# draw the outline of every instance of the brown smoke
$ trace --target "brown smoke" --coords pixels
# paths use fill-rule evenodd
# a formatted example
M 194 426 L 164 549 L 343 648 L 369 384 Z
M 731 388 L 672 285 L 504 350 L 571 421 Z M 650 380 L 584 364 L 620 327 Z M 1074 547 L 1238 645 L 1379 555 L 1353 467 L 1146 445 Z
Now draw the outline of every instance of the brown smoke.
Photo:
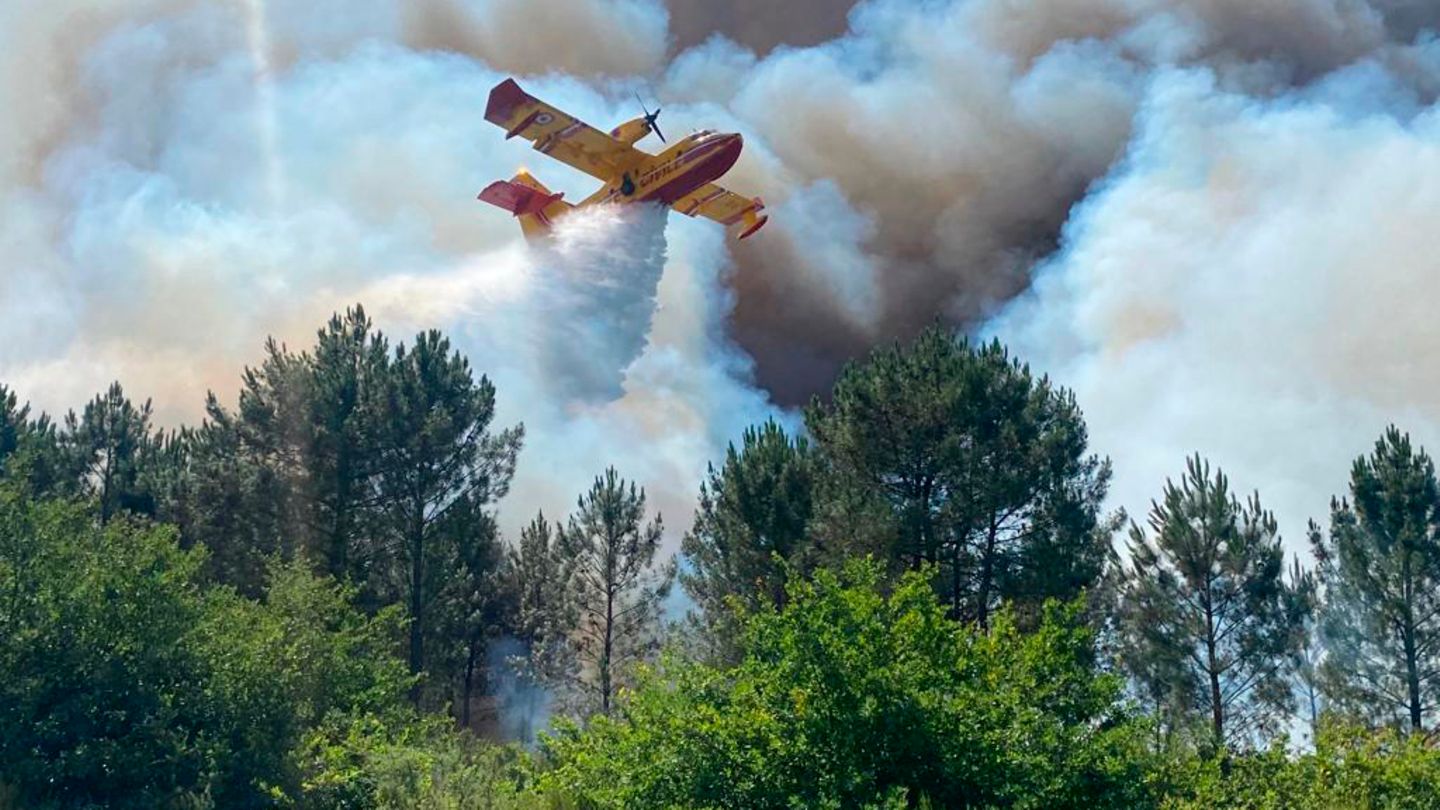
M 666 0 L 671 14 L 671 33 L 680 48 L 696 45 L 717 34 L 727 37 L 758 53 L 766 53 L 780 45 L 804 47 L 827 41 L 845 32 L 847 14 L 855 4 L 854 0 L 731 0 L 727 2 L 712 0 Z

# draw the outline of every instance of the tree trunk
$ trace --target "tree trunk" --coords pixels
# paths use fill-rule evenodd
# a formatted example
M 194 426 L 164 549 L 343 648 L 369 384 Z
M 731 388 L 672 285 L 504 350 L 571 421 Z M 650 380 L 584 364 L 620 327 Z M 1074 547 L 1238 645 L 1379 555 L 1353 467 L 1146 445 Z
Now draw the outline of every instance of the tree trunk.
M 410 542 L 411 553 L 410 568 L 410 585 L 409 670 L 413 676 L 423 671 L 424 659 L 423 641 L 424 625 L 423 572 L 424 529 L 423 523 L 413 527 Z M 420 686 L 418 682 L 412 689 L 412 701 L 418 706 L 420 698 Z
M 1405 634 L 1404 645 L 1406 661 L 1408 696 L 1408 705 L 1411 728 L 1412 732 L 1420 732 L 1422 728 L 1422 699 L 1414 629 L 1407 626 Z
M 342 582 L 350 582 L 350 573 L 348 565 L 348 535 L 347 524 L 349 520 L 349 499 L 343 493 L 348 472 L 342 468 L 341 474 L 337 477 L 335 514 L 329 541 L 327 567 L 333 577 Z
M 932 538 L 933 530 L 931 523 L 930 507 L 933 489 L 933 484 L 927 477 L 921 484 L 918 535 L 911 565 L 911 570 L 919 570 L 927 560 L 934 561 L 935 557 L 932 551 Z
M 963 548 L 962 537 L 958 534 L 952 537 L 951 546 L 952 550 L 951 559 L 951 584 L 950 617 L 956 620 L 960 618 L 962 600 L 961 596 L 962 586 L 962 568 Z
M 981 628 L 988 629 L 988 604 L 992 588 L 992 582 L 994 574 L 994 559 L 998 530 L 996 515 L 992 512 L 981 563 L 980 579 L 977 589 L 977 609 L 976 614 L 977 622 Z
M 611 667 L 613 648 L 614 609 L 614 589 L 607 583 L 607 596 L 602 656 L 600 663 L 601 695 L 601 712 L 607 716 L 610 712 L 611 694 L 612 690 L 611 677 Z
M 1422 709 L 1418 654 L 1413 606 L 1414 591 L 1411 576 L 1411 559 L 1407 552 L 1403 559 L 1404 625 L 1402 629 L 1408 693 L 1408 707 L 1412 732 L 1420 732 L 1422 728 Z
M 471 725 L 471 704 L 478 649 L 479 645 L 473 638 L 469 643 L 463 687 L 461 724 L 463 728 L 470 729 Z
M 1209 681 L 1212 715 L 1212 730 L 1217 747 L 1224 747 L 1224 721 L 1220 683 L 1220 676 L 1216 650 L 1215 628 L 1213 611 L 1207 595 L 1205 608 L 1206 620 L 1207 674 Z
M 108 450 L 104 452 L 106 458 L 102 472 L 100 504 L 101 510 L 101 525 L 106 524 L 110 518 L 110 494 L 113 476 L 112 465 L 114 453 Z

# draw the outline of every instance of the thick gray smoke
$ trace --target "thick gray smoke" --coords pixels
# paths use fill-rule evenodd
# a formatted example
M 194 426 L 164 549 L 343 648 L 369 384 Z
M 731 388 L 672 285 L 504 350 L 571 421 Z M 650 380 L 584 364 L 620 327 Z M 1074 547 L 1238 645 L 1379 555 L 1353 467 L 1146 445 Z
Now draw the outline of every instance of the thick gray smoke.
M 820 47 L 779 51 L 763 60 L 722 40 L 681 55 L 669 67 L 665 88 L 670 96 L 722 103 L 764 142 L 767 154 L 751 162 L 754 180 L 775 200 L 831 182 L 854 212 L 869 219 L 870 232 L 850 246 L 843 270 L 833 270 L 836 248 L 816 257 L 813 245 L 834 243 L 833 235 L 804 218 L 780 217 L 774 234 L 738 252 L 736 337 L 758 357 L 760 380 L 786 402 L 823 389 L 839 363 L 873 341 L 909 334 L 938 316 L 955 323 L 972 323 L 1027 286 L 1032 263 L 1050 253 L 1068 212 L 1096 179 L 1106 174 L 1131 137 L 1138 107 L 1156 75 L 1176 66 L 1210 71 L 1219 87 L 1261 100 L 1321 82 L 1335 70 L 1363 60 L 1423 100 L 1432 98 L 1438 85 L 1426 41 L 1408 38 L 1440 19 L 1440 6 L 1396 3 L 1382 6 L 1355 0 L 1050 0 L 1019 4 L 1002 0 L 870 0 L 852 12 L 850 34 Z M 857 312 L 835 289 L 840 277 L 865 272 L 875 291 L 868 308 Z
M 1391 417 L 1435 437 L 1436 389 L 1422 359 L 1434 336 L 1423 308 L 1434 276 L 1425 239 L 1440 83 L 1439 4 L 1409 0 L 884 0 L 730 5 L 652 0 L 65 0 L 0 7 L 0 377 L 46 409 L 74 406 L 117 375 L 172 423 L 196 418 L 206 388 L 228 397 L 267 333 L 303 346 L 328 312 L 361 300 L 397 338 L 418 327 L 444 327 L 500 386 L 502 420 L 527 422 L 530 440 L 505 518 L 514 526 L 540 505 L 559 513 L 606 462 L 649 485 L 675 528 L 684 527 L 702 465 L 745 424 L 825 388 L 844 359 L 937 319 L 1005 336 L 1038 365 L 1079 390 L 1100 450 L 1116 457 L 1119 502 L 1137 510 L 1189 450 L 1208 452 L 1244 486 L 1261 486 L 1291 528 L 1322 509 L 1351 456 Z M 743 131 L 748 149 L 727 184 L 767 197 L 773 224 L 757 238 L 736 247 L 708 223 L 599 215 L 574 221 L 551 252 L 525 248 L 508 216 L 473 202 L 476 189 L 523 163 L 573 200 L 594 184 L 502 137 L 479 116 L 490 86 L 514 73 L 534 92 L 601 126 L 634 116 L 634 89 L 663 103 L 670 134 L 701 127 Z

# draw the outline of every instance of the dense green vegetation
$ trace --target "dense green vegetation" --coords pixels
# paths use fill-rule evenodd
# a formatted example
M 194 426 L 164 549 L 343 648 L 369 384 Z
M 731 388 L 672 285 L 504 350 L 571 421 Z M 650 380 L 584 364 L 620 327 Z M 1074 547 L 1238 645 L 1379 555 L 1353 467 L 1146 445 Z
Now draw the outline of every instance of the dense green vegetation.
M 846 368 L 830 396 L 810 404 L 798 433 L 774 423 L 754 426 L 710 469 L 676 559 L 641 486 L 606 468 L 558 521 L 538 513 L 517 537 L 502 537 L 497 519 L 523 446 L 523 428 L 495 424 L 496 389 L 435 331 L 393 345 L 358 308 L 330 320 L 306 353 L 269 343 L 232 408 L 211 395 L 201 425 L 163 432 L 118 383 L 59 420 L 35 412 L 0 385 L 0 807 L 596 808 L 853 807 L 1419 808 L 1440 806 L 1440 752 L 1433 745 L 1440 688 L 1440 491 L 1431 458 L 1393 428 L 1356 464 L 1326 528 L 1311 523 L 1314 568 L 1285 554 L 1274 517 L 1198 456 L 1159 491 L 1145 525 L 1103 511 L 1111 464 L 1092 453 L 1075 397 L 1018 363 L 998 344 L 974 344 L 936 328 Z M 690 608 L 673 616 L 676 583 Z

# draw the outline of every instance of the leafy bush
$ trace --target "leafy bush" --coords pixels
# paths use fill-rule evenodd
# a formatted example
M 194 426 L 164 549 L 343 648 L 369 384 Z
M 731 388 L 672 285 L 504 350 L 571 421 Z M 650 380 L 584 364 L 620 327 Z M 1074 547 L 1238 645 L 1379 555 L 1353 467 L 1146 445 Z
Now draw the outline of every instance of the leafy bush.
M 527 755 L 518 748 L 484 743 L 454 730 L 453 723 L 444 718 L 397 726 L 368 717 L 330 724 L 312 731 L 298 753 L 307 771 L 299 805 L 317 810 L 516 810 L 555 806 L 524 790 L 532 768 Z
M 1021 634 L 1004 614 L 985 633 L 948 620 L 923 574 L 910 574 L 887 596 L 878 565 L 857 561 L 838 574 L 820 572 L 812 582 L 792 581 L 784 609 L 750 616 L 744 631 L 746 658 L 730 670 L 669 659 L 647 676 L 616 719 L 596 718 L 585 731 L 569 725 L 545 743 L 555 767 L 541 776 L 543 787 L 589 806 L 622 808 L 719 807 L 769 808 L 902 806 L 924 799 L 936 805 L 1051 808 L 1143 806 L 1149 799 L 1142 727 L 1116 709 L 1120 683 L 1093 668 L 1092 638 L 1073 609 L 1051 606 L 1035 634 Z
M 1264 751 L 1207 759 L 1185 759 L 1177 762 L 1175 781 L 1163 806 L 1171 810 L 1198 810 L 1214 808 L 1225 810 L 1424 810 L 1440 806 L 1440 751 L 1428 745 L 1421 735 L 1402 735 L 1393 731 L 1372 732 L 1356 726 L 1335 725 L 1322 730 L 1314 752 L 1292 757 L 1279 744 Z
M 409 717 L 404 695 L 411 682 L 403 664 L 392 655 L 399 617 L 391 611 L 369 618 L 350 607 L 347 590 L 292 565 L 272 568 L 266 602 L 249 601 L 228 589 L 202 587 L 203 550 L 180 550 L 173 530 L 121 517 L 101 525 L 84 506 L 60 502 L 32 502 L 0 488 L 0 694 L 0 797 L 22 807 L 239 807 L 272 805 L 298 793 L 302 774 L 293 754 L 308 729 L 339 716 L 371 716 L 403 722 Z

